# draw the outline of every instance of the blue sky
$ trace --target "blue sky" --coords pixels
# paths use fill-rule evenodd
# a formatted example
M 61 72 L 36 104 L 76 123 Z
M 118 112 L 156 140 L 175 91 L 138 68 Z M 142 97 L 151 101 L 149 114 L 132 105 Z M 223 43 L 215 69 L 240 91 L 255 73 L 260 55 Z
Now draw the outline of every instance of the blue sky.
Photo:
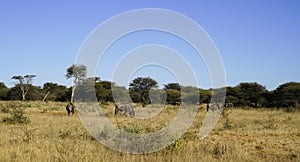
M 104 1 L 78 1 L 38 0 L 34 1 L 4 0 L 0 2 L 0 53 L 1 57 L 0 70 L 0 81 L 5 83 L 9 88 L 14 85 L 10 78 L 14 75 L 36 74 L 38 78 L 34 79 L 34 85 L 42 85 L 46 82 L 53 82 L 70 86 L 72 81 L 65 79 L 66 69 L 74 63 L 79 50 L 86 37 L 100 24 L 113 16 L 130 10 L 144 8 L 160 8 L 172 10 L 186 15 L 198 23 L 210 36 L 215 43 L 222 57 L 226 73 L 227 85 L 234 86 L 241 82 L 258 82 L 271 90 L 283 83 L 291 81 L 300 81 L 299 63 L 300 59 L 300 1 L 294 0 L 281 1 L 277 0 L 271 1 L 241 1 L 237 0 L 221 1 L 194 1 L 130 0 L 118 1 L 114 0 Z M 204 69 L 204 75 L 199 78 L 201 88 L 210 88 L 210 81 L 205 78 L 206 74 Z M 152 69 L 148 67 L 137 72 L 135 76 L 146 75 Z M 164 85 L 169 79 L 160 79 L 158 73 L 148 74 L 156 78 Z M 105 73 L 106 69 L 100 68 L 99 74 L 102 79 L 110 79 Z M 162 76 L 171 76 L 169 82 L 175 79 L 164 69 Z M 206 67 L 199 64 L 200 71 Z

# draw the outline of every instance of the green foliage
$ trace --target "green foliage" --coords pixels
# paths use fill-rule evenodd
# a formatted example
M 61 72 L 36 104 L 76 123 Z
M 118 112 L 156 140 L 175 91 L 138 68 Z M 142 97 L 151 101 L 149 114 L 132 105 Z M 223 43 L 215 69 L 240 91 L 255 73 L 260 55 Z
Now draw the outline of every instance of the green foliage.
M 191 103 L 196 104 L 210 103 L 212 94 L 217 95 L 220 89 L 210 89 L 206 90 L 195 87 L 187 86 L 183 86 L 178 83 L 169 83 L 165 85 L 163 89 L 157 89 L 158 83 L 149 77 L 139 77 L 133 80 L 128 89 L 124 87 L 118 87 L 115 83 L 108 81 L 101 81 L 99 77 L 86 78 L 86 67 L 83 65 L 72 65 L 67 70 L 66 78 L 74 78 L 74 87 L 68 88 L 65 86 L 49 82 L 45 83 L 42 88 L 31 84 L 35 75 L 15 76 L 11 78 L 18 81 L 15 86 L 11 88 L 7 88 L 4 83 L 0 83 L 0 100 L 24 100 L 26 95 L 26 100 L 60 101 L 66 101 L 73 97 L 74 99 L 74 92 L 80 94 L 80 98 L 84 98 L 85 101 L 98 99 L 99 102 L 122 102 L 131 100 L 136 103 L 140 103 L 144 106 L 150 103 L 161 103 L 165 101 L 169 104 L 175 104 L 179 102 Z M 255 82 L 251 83 L 240 83 L 239 85 L 232 87 L 226 87 L 226 105 L 237 107 L 252 108 L 270 107 L 285 108 L 286 112 L 291 112 L 300 109 L 300 83 L 294 82 L 285 83 L 281 85 L 273 91 L 269 91 L 262 85 Z M 2 112 L 7 112 L 6 107 L 0 107 Z M 222 102 L 224 98 L 220 98 L 220 102 Z
M 142 134 L 146 132 L 145 131 L 142 125 L 138 123 L 135 123 L 131 125 L 127 125 L 124 129 L 126 131 L 130 133 L 138 134 Z
M 274 100 L 277 107 L 283 107 L 288 108 L 290 107 L 295 108 L 300 102 L 300 83 L 293 82 L 289 82 L 281 85 L 274 91 Z
M 168 90 L 166 91 L 167 95 L 167 103 L 170 104 L 176 104 L 176 102 L 180 102 L 181 100 L 181 95 L 180 91 L 176 90 Z
M 150 102 L 149 93 L 150 89 L 155 88 L 159 87 L 158 86 L 157 84 L 158 84 L 155 80 L 149 77 L 138 77 L 132 81 L 129 86 L 130 94 L 133 99 L 134 97 L 137 102 L 142 102 L 143 104 L 144 105 L 149 103 Z
M 125 102 L 129 100 L 129 98 L 127 98 L 128 94 L 128 90 L 124 87 L 115 86 L 117 87 L 113 87 L 113 91 L 114 101 L 117 102 Z M 132 98 L 132 99 L 135 103 L 134 98 Z
M 231 113 L 231 111 L 227 108 L 225 108 L 222 112 L 222 116 L 225 121 L 223 125 L 223 129 L 230 129 L 234 126 L 232 126 L 232 122 L 231 122 L 229 117 Z
M 200 89 L 199 92 L 200 90 L 200 103 L 209 103 L 211 99 L 211 91 L 209 90 L 204 90 Z
M 22 107 L 21 109 L 21 105 L 18 103 L 13 103 L 11 104 L 10 104 L 12 111 L 10 113 L 10 117 L 5 117 L 2 119 L 4 123 L 5 122 L 15 124 L 17 123 L 26 124 L 30 123 L 30 121 L 28 117 L 24 116 L 24 111 Z
M 240 90 L 240 95 L 245 101 L 245 106 L 255 107 L 259 107 L 259 100 L 262 94 L 266 92 L 266 88 L 263 86 L 255 82 L 253 83 L 240 83 L 238 86 L 238 87 Z
M 41 90 L 42 92 L 41 88 L 36 86 L 30 85 L 30 90 L 29 88 L 28 92 L 26 96 L 26 100 L 34 100 L 34 101 L 38 100 L 42 100 L 43 95 L 42 97 L 41 93 L 42 95 Z
M 76 65 L 74 64 L 70 66 L 67 70 L 66 78 L 68 78 L 66 79 L 74 78 L 73 83 L 73 85 L 71 93 L 71 101 L 69 102 L 73 103 L 74 101 L 75 90 L 76 88 L 79 84 L 80 83 L 85 79 L 87 71 L 87 67 L 84 65 Z
M 35 76 L 36 78 L 36 75 L 26 75 L 24 76 L 14 76 L 10 79 L 13 79 L 18 80 L 18 84 L 17 82 L 16 87 L 19 87 L 20 93 L 21 91 L 22 100 L 26 100 L 26 96 L 31 87 L 33 87 L 32 85 L 32 81 Z
M 182 86 L 181 91 L 181 101 L 185 103 L 191 104 L 195 104 L 200 103 L 200 93 L 199 88 L 190 86 Z
M 97 91 L 95 89 L 96 85 L 95 87 L 96 82 L 101 78 L 95 77 L 88 77 L 90 78 L 85 78 L 81 80 L 81 82 L 77 84 L 75 92 L 76 96 L 75 95 L 76 101 L 95 101 L 97 100 L 96 95 Z
M 169 83 L 165 85 L 164 86 L 164 90 L 174 90 L 181 91 L 181 85 L 180 87 L 179 83 Z
M 43 100 L 46 101 L 67 101 L 69 97 L 68 92 L 69 91 L 67 87 L 62 85 L 58 85 L 57 83 L 48 82 L 43 85 L 43 89 L 41 89 L 43 96 Z
M 99 101 L 106 102 L 111 102 L 113 101 L 112 90 L 111 90 L 113 85 L 114 87 L 115 85 L 115 84 L 111 82 L 107 81 L 99 81 L 101 82 L 96 82 L 95 85 L 96 94 Z
M 184 142 L 185 142 L 183 137 L 181 137 L 178 139 L 170 145 L 169 146 L 168 145 L 166 149 L 168 150 L 177 151 L 182 151 L 182 150 L 184 146 Z
M 0 100 L 7 100 L 7 94 L 9 90 L 10 89 L 6 87 L 4 83 L 0 82 Z
M 226 101 L 227 103 L 231 103 L 235 106 L 239 106 L 256 107 L 261 107 L 265 101 L 264 96 L 265 95 L 267 91 L 265 87 L 255 82 L 253 83 L 240 83 L 238 86 L 234 87 L 227 87 L 226 92 Z
M 82 81 L 80 80 L 86 77 L 87 69 L 88 68 L 84 65 L 76 65 L 74 64 L 70 66 L 67 70 L 66 78 L 68 79 L 73 77 L 75 78 L 75 82 Z

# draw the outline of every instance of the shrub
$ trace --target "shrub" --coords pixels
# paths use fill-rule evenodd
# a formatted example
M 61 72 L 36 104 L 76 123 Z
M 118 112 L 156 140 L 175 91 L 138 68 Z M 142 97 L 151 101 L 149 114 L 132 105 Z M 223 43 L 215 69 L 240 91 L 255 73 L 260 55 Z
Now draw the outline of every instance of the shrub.
M 227 109 L 224 109 L 222 112 L 222 116 L 225 120 L 224 124 L 223 125 L 223 129 L 231 129 L 232 127 L 232 123 L 229 118 L 229 116 L 231 113 L 232 112 Z
M 24 110 L 22 108 L 14 106 L 12 109 L 12 111 L 10 113 L 11 116 L 9 117 L 5 117 L 2 119 L 4 123 L 5 122 L 14 124 L 16 123 L 20 123 L 25 124 L 30 123 L 30 121 L 28 117 L 24 116 Z
M 144 130 L 143 126 L 139 124 L 136 124 L 136 123 L 132 125 L 127 125 L 129 126 L 125 127 L 125 131 L 129 132 L 130 133 L 141 134 L 145 133 Z

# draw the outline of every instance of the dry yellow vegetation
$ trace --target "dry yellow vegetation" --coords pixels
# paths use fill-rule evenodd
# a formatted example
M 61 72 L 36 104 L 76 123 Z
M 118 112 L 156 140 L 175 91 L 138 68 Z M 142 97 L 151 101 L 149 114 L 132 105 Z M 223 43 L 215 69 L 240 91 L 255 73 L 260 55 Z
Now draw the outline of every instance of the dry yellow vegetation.
M 104 146 L 91 137 L 80 121 L 77 115 L 68 117 L 65 110 L 66 103 L 52 102 L 44 103 L 36 102 L 0 101 L 0 118 L 9 116 L 9 108 L 15 106 L 20 107 L 25 109 L 25 114 L 30 120 L 30 124 L 11 124 L 1 121 L 0 126 L 0 161 L 91 161 L 196 161 L 194 162 L 203 161 L 300 161 L 300 111 L 287 112 L 281 109 L 249 109 L 235 108 L 228 110 L 218 122 L 215 128 L 206 139 L 200 140 L 198 136 L 199 129 L 206 113 L 204 108 L 200 108 L 192 125 L 186 133 L 175 143 L 157 152 L 140 155 L 127 154 L 112 150 Z M 172 106 L 167 106 L 161 111 L 159 115 L 153 118 L 145 120 L 134 119 L 122 114 L 113 115 L 113 104 L 102 105 L 104 111 L 111 122 L 121 129 L 138 133 L 154 132 L 163 127 L 171 121 L 176 113 L 177 108 Z

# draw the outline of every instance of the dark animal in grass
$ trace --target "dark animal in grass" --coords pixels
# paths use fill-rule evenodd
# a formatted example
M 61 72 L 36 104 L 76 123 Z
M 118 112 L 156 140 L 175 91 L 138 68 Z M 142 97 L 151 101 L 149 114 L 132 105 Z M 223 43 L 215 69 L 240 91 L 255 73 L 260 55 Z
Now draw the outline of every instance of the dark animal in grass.
M 129 114 L 131 116 L 129 117 L 134 117 L 135 115 L 134 109 L 133 108 L 131 104 L 115 104 L 115 116 L 119 111 L 125 114 Z
M 69 117 L 71 115 L 69 114 L 74 114 L 75 107 L 74 104 L 70 103 L 66 106 L 66 110 L 68 114 Z

